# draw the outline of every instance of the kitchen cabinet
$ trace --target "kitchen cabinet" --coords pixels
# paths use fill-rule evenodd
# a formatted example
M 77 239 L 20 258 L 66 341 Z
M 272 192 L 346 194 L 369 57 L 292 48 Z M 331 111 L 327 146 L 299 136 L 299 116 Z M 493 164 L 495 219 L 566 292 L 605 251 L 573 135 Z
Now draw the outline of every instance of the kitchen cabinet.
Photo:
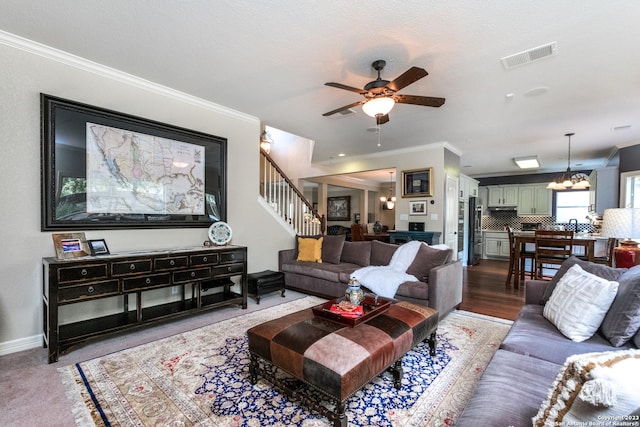
M 513 206 L 517 206 L 518 202 L 519 186 L 517 185 L 503 185 L 499 186 L 488 186 L 488 207 Z
M 519 188 L 519 199 L 517 209 L 518 215 L 552 215 L 552 191 L 546 188 L 546 184 L 533 184 L 531 185 L 521 185 Z
M 480 186 L 478 190 L 478 195 L 479 199 L 480 199 L 478 203 L 482 205 L 482 215 L 488 215 L 488 190 L 486 186 Z
M 487 231 L 484 238 L 485 246 L 485 250 L 484 252 L 485 258 L 508 258 L 510 255 L 510 248 L 508 236 L 508 232 L 494 231 Z
M 590 200 L 589 211 L 602 215 L 605 209 L 614 208 L 618 208 L 619 193 L 618 195 L 619 183 L 619 171 L 618 167 L 608 167 L 593 170 L 589 177 L 590 186 L 589 191 Z
M 461 201 L 468 201 L 469 197 L 478 197 L 478 181 L 470 177 L 460 174 L 460 182 L 459 197 Z

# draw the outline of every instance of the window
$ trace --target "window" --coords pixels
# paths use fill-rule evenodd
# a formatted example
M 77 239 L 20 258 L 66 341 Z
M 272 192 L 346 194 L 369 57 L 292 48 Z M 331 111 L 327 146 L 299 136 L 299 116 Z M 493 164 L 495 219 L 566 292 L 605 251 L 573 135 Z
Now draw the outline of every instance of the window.
M 572 219 L 577 219 L 579 223 L 588 223 L 586 217 L 588 213 L 589 203 L 589 190 L 580 191 L 559 191 L 555 192 L 555 215 L 557 223 L 567 223 Z

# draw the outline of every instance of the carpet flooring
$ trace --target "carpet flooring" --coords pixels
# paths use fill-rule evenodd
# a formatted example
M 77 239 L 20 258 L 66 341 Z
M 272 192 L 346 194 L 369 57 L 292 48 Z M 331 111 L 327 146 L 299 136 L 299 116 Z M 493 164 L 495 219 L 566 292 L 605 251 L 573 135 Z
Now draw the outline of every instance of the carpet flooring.
M 265 425 L 284 426 L 296 425 L 306 427 L 329 425 L 326 419 L 282 395 L 263 379 L 253 386 L 249 383 L 246 330 L 256 324 L 318 304 L 324 300 L 313 297 L 305 297 L 297 300 L 216 323 L 94 359 L 60 368 L 59 372 L 67 395 L 72 403 L 77 425 L 120 426 L 260 426 Z M 451 425 L 463 409 L 478 379 L 509 329 L 510 321 L 460 311 L 447 315 L 439 324 L 436 356 L 430 358 L 427 344 L 419 344 L 403 358 L 404 377 L 402 390 L 395 390 L 391 374 L 385 372 L 349 400 L 347 414 L 350 426 L 428 426 Z

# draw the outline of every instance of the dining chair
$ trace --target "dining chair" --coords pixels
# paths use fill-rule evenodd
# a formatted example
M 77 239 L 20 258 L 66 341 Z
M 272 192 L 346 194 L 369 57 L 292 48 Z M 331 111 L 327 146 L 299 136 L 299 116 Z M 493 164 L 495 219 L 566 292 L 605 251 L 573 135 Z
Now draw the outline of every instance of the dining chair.
M 351 227 L 351 241 L 365 241 L 364 234 L 363 226 L 359 224 L 352 224 Z
M 557 270 L 562 263 L 572 256 L 573 248 L 574 231 L 544 230 L 535 230 L 535 265 L 536 277 L 542 279 L 543 277 L 543 268 L 548 269 L 552 268 Z
M 593 262 L 606 265 L 610 267 L 613 267 L 614 251 L 616 246 L 618 246 L 618 238 L 608 238 L 606 250 L 605 255 L 596 257 L 593 257 Z
M 512 228 L 508 226 L 505 226 L 505 230 L 508 234 L 510 249 L 509 266 L 509 270 L 506 282 L 506 286 L 510 286 L 512 277 L 515 272 L 516 262 L 519 262 L 520 281 L 523 282 L 526 271 L 526 260 L 530 260 L 531 269 L 527 272 L 532 280 L 535 276 L 535 254 L 534 252 L 521 249 L 518 260 L 515 259 L 516 255 L 516 238 Z

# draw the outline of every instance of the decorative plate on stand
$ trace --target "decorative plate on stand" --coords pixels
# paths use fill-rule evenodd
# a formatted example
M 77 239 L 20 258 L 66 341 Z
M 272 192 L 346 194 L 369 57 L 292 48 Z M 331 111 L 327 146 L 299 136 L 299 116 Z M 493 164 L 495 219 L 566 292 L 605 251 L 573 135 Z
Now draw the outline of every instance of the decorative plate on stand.
M 213 244 L 218 245 L 226 245 L 231 240 L 232 236 L 232 231 L 229 225 L 226 222 L 220 221 L 212 224 L 209 228 L 208 232 L 209 238 Z

